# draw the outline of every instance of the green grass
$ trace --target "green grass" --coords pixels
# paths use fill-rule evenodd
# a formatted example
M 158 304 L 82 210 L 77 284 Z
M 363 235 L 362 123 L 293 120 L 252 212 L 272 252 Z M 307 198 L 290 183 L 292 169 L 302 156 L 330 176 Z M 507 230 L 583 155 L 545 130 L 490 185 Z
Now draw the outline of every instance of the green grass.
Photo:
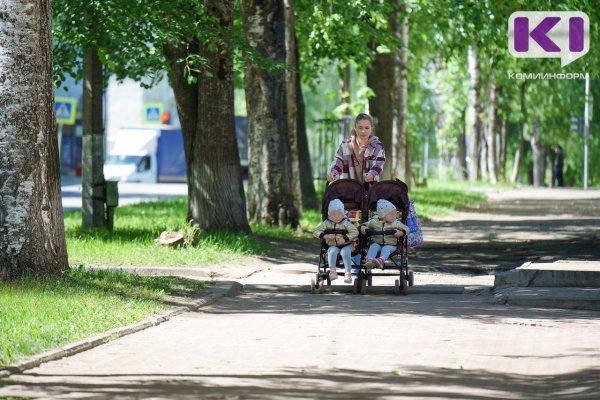
M 70 265 L 174 265 L 181 266 L 204 265 L 231 260 L 248 255 L 264 255 L 270 250 L 270 246 L 252 236 L 241 234 L 222 233 L 201 235 L 199 241 L 195 246 L 173 249 L 156 245 L 154 241 L 165 230 L 184 230 L 189 229 L 185 221 L 187 210 L 187 202 L 185 198 L 173 199 L 119 207 L 115 211 L 114 230 L 110 231 L 104 228 L 81 228 L 81 212 L 75 211 L 65 212 L 65 228 Z
M 414 202 L 416 211 L 420 219 L 427 220 L 434 216 L 443 216 L 451 214 L 454 210 L 473 207 L 487 199 L 484 193 L 479 192 L 455 189 L 442 189 L 416 188 L 410 191 L 409 196 Z
M 65 272 L 58 278 L 26 277 L 18 281 L 0 284 L 0 356 L 0 366 L 6 366 L 25 356 L 38 353 L 118 327 L 135 322 L 164 309 L 163 299 L 166 294 L 184 296 L 189 296 L 194 292 L 206 287 L 207 283 L 172 277 L 147 277 L 111 271 L 87 271 L 81 268 L 76 268 Z
M 101 228 L 81 229 L 81 212 L 65 212 L 65 225 L 70 265 L 198 266 L 237 260 L 249 255 L 264 255 L 275 249 L 263 240 L 258 240 L 261 236 L 285 240 L 311 237 L 311 233 L 321 221 L 320 210 L 305 210 L 300 221 L 300 230 L 286 229 L 258 224 L 252 225 L 253 235 L 225 233 L 211 234 L 202 234 L 199 241 L 195 246 L 176 249 L 157 246 L 154 241 L 165 230 L 189 230 L 185 222 L 187 203 L 185 198 L 181 198 L 119 207 L 115 211 L 114 231 Z M 418 215 L 425 220 L 437 215 L 447 215 L 458 208 L 470 207 L 486 199 L 484 194 L 470 190 L 462 190 L 458 189 L 428 188 L 416 188 L 411 190 L 409 194 L 414 200 Z

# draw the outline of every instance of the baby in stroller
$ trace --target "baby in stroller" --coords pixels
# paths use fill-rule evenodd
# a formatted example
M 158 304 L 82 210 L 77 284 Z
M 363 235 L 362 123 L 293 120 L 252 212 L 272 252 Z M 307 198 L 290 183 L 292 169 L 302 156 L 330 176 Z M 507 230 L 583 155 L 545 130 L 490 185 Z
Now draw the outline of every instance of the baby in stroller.
M 398 217 L 396 208 L 391 202 L 384 199 L 377 200 L 377 215 L 373 216 L 367 223 L 361 226 L 361 234 L 366 235 L 368 231 L 372 240 L 368 250 L 365 261 L 365 266 L 367 269 L 378 268 L 383 269 L 385 262 L 394 251 L 396 251 L 399 243 L 399 238 L 406 236 L 409 231 L 408 227 L 402 223 Z
M 324 240 L 328 247 L 327 252 L 327 257 L 329 268 L 329 277 L 331 281 L 337 279 L 336 263 L 338 254 L 342 257 L 345 271 L 344 278 L 344 283 L 352 283 L 352 275 L 351 271 L 352 265 L 351 255 L 353 246 L 352 242 L 356 240 L 358 236 L 358 229 L 345 217 L 344 203 L 338 199 L 334 199 L 329 203 L 327 217 L 314 231 L 314 236 Z

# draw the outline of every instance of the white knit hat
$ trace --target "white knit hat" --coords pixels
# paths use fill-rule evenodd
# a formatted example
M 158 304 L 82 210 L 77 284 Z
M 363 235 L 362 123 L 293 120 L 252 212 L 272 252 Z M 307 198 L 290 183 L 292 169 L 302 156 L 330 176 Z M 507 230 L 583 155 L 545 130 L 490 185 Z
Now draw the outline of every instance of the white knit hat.
M 334 199 L 329 203 L 328 210 L 328 216 L 332 216 L 331 215 L 334 211 L 338 211 L 339 212 L 343 215 L 345 214 L 344 205 L 342 201 L 338 199 Z
M 390 202 L 387 200 L 382 199 L 377 201 L 377 214 L 381 219 L 391 212 L 396 211 L 397 211 L 395 206 Z

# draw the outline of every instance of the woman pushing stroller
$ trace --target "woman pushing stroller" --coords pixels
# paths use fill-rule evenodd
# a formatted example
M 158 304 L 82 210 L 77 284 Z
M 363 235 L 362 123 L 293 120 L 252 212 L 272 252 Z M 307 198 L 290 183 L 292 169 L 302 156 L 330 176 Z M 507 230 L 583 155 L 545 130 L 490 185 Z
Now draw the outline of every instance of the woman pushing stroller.
M 390 254 L 397 250 L 398 240 L 409 233 L 409 228 L 398 219 L 396 207 L 388 200 L 381 199 L 377 201 L 377 215 L 361 226 L 361 233 L 365 235 L 370 232 L 371 242 L 365 260 L 365 267 L 368 269 L 375 267 L 382 269 Z

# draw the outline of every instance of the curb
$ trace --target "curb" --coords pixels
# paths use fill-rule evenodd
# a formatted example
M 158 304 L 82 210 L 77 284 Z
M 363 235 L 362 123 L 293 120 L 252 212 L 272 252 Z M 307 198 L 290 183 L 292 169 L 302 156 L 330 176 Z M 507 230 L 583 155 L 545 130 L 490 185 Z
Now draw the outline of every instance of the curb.
M 192 301 L 188 304 L 168 310 L 133 324 L 110 330 L 80 341 L 66 345 L 60 348 L 27 358 L 17 364 L 11 365 L 0 371 L 0 378 L 6 378 L 12 374 L 21 373 L 29 369 L 37 367 L 43 363 L 56 360 L 74 355 L 81 352 L 89 350 L 111 341 L 146 329 L 163 323 L 180 314 L 190 311 L 196 311 L 200 308 L 214 304 L 223 297 L 236 297 L 243 289 L 243 285 L 237 282 L 227 281 L 217 281 L 213 287 L 209 289 L 209 294 L 199 299 Z

